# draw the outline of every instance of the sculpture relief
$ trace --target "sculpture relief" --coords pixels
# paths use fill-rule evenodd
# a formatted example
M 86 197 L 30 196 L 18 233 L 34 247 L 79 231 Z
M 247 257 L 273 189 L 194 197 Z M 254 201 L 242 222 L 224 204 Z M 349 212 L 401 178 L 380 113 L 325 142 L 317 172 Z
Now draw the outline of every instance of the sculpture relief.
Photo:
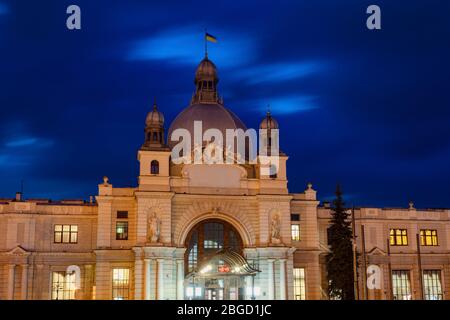
M 155 243 L 159 242 L 160 238 L 160 228 L 161 222 L 156 212 L 153 212 L 148 215 L 147 224 L 147 238 L 150 243 Z
M 280 237 L 280 226 L 281 228 L 280 218 L 278 213 L 274 213 L 272 216 L 271 225 L 271 242 L 275 244 L 279 244 L 281 242 Z

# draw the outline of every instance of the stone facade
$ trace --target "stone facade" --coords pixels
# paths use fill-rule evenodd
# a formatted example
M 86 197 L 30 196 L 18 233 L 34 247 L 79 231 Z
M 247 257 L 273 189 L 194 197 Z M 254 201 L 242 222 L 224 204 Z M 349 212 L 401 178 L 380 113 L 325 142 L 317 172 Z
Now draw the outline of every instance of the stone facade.
M 131 188 L 114 187 L 107 177 L 98 186 L 98 195 L 89 202 L 79 201 L 22 200 L 20 196 L 15 199 L 0 199 L 0 299 L 93 299 L 106 300 L 115 298 L 143 300 L 187 298 L 188 240 L 192 230 L 204 221 L 221 221 L 237 233 L 242 247 L 241 254 L 258 273 L 242 278 L 245 291 L 238 294 L 245 299 L 327 299 L 327 285 L 324 258 L 328 250 L 327 234 L 330 218 L 330 208 L 320 203 L 311 184 L 301 193 L 289 193 L 287 186 L 287 156 L 281 153 L 277 176 L 265 176 L 259 173 L 261 162 L 251 166 L 236 164 L 218 164 L 174 165 L 171 161 L 171 153 L 164 140 L 164 118 L 155 105 L 146 122 L 146 141 L 138 153 L 140 168 L 137 187 Z M 358 285 L 361 299 L 392 299 L 390 272 L 396 269 L 409 272 L 412 299 L 420 299 L 422 285 L 418 275 L 419 265 L 415 235 L 423 229 L 436 230 L 438 242 L 436 246 L 421 246 L 421 269 L 439 271 L 443 299 L 449 299 L 450 275 L 450 210 L 417 210 L 412 205 L 407 209 L 356 208 L 355 213 L 356 248 L 368 265 L 376 265 L 382 269 L 381 288 L 369 290 L 365 285 L 366 271 L 360 262 Z M 206 58 L 199 67 L 196 78 L 197 90 L 192 102 L 198 110 L 204 96 L 209 109 L 230 118 L 230 126 L 243 127 L 236 116 L 230 117 L 216 91 L 206 95 L 199 82 L 204 75 L 214 80 L 213 91 L 218 81 L 214 65 Z M 387 247 L 391 229 L 407 229 L 408 245 Z M 268 115 L 262 127 L 269 130 L 278 128 L 278 123 Z M 207 112 L 201 116 L 208 125 L 218 119 L 211 119 Z M 364 226 L 365 249 L 362 242 L 361 226 Z M 178 127 L 189 120 L 177 118 Z M 298 232 L 291 225 L 298 225 Z

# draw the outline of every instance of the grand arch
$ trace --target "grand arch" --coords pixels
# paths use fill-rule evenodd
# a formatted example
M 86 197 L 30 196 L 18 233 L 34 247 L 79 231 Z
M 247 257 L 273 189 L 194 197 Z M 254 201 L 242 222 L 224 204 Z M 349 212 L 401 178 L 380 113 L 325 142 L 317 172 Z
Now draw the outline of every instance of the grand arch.
M 230 223 L 222 219 L 213 218 L 209 214 L 206 219 L 203 219 L 195 224 L 189 231 L 185 240 L 185 244 L 186 250 L 184 260 L 185 270 L 184 286 L 186 299 L 229 300 L 245 299 L 254 297 L 254 278 L 259 271 L 253 264 L 248 262 L 243 255 L 243 240 L 237 229 Z
M 176 245 L 179 247 L 184 247 L 187 238 L 190 231 L 199 223 L 205 220 L 215 219 L 216 220 L 221 220 L 225 222 L 230 224 L 238 233 L 242 240 L 243 247 L 250 247 L 254 246 L 255 240 L 255 234 L 248 220 L 245 216 L 240 214 L 236 217 L 235 215 L 226 214 L 218 211 L 217 209 L 212 209 L 214 210 L 208 212 L 198 213 L 194 215 L 185 215 L 183 223 L 181 223 L 175 228 L 174 237 L 176 240 Z

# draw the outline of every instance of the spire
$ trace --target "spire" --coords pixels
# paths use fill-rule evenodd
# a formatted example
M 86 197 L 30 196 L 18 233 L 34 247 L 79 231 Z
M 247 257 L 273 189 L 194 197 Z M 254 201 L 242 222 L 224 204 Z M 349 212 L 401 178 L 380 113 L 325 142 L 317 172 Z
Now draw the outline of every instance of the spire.
M 207 42 L 208 44 L 207 35 L 207 30 L 205 27 L 205 34 L 204 38 L 205 48 L 205 59 L 208 59 L 208 49 Z
M 154 97 L 153 101 L 154 99 L 153 104 L 153 111 L 157 111 L 157 106 L 156 97 Z

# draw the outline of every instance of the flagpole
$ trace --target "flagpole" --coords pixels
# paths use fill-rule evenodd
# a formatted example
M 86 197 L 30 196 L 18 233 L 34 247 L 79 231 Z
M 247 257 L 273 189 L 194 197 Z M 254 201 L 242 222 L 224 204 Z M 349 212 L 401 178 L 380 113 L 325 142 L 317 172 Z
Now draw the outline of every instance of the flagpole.
M 208 57 L 207 42 L 206 33 L 207 35 L 207 29 L 205 28 L 204 38 L 205 46 L 205 55 L 206 59 Z

